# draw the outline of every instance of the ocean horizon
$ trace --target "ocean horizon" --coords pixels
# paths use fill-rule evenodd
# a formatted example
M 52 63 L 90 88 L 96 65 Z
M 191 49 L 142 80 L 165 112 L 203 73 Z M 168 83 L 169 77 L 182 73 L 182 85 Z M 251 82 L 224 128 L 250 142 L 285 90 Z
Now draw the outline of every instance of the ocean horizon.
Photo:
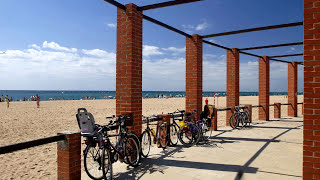
M 28 100 L 32 96 L 39 95 L 42 101 L 48 101 L 54 99 L 75 100 L 86 99 L 86 97 L 90 98 L 101 99 L 115 99 L 116 91 L 104 91 L 92 90 L 88 91 L 78 90 L 0 90 L 0 95 L 6 96 L 8 94 L 9 98 L 13 97 L 13 101 L 19 101 L 24 99 Z M 161 96 L 185 97 L 185 91 L 143 91 L 142 94 L 143 97 L 156 98 L 160 95 Z M 203 96 L 207 97 L 217 95 L 224 96 L 226 92 L 224 91 L 204 91 Z M 240 92 L 240 96 L 257 96 L 259 92 Z M 287 95 L 287 92 L 270 92 L 270 95 Z M 299 92 L 300 95 L 304 93 Z

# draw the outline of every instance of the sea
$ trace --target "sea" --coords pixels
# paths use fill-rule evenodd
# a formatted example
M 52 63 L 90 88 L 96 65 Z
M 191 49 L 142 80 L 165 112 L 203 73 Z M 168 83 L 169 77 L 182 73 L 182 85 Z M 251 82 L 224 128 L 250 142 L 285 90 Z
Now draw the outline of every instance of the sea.
M 93 98 L 98 99 L 115 99 L 116 91 L 85 91 L 53 90 L 55 91 L 47 90 L 0 90 L 0 95 L 6 96 L 7 94 L 9 98 L 13 97 L 13 101 L 21 101 L 25 98 L 27 100 L 34 96 L 39 95 L 42 102 L 43 101 L 56 100 L 60 99 L 69 100 L 79 100 L 89 98 L 89 99 Z M 185 91 L 143 91 L 141 96 L 145 97 L 154 98 L 170 96 L 179 97 L 185 97 Z M 218 96 L 225 96 L 227 92 L 221 91 L 210 92 L 203 92 L 203 97 Z M 257 96 L 259 92 L 240 92 L 240 96 Z M 287 95 L 287 92 L 270 92 L 270 95 Z M 301 94 L 303 93 L 298 93 Z

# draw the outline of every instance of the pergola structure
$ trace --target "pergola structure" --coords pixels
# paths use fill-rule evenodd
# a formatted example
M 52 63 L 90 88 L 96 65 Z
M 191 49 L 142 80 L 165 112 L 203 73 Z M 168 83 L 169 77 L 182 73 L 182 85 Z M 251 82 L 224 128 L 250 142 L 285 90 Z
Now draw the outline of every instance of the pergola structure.
M 320 179 L 320 0 L 303 0 L 304 10 L 303 22 L 299 22 L 232 31 L 200 36 L 197 34 L 191 35 L 143 14 L 143 11 L 175 5 L 199 1 L 200 0 L 177 0 L 144 6 L 140 7 L 134 4 L 123 5 L 113 0 L 104 0 L 117 7 L 117 58 L 116 69 L 116 114 L 133 113 L 134 123 L 131 130 L 138 134 L 141 134 L 142 104 L 142 23 L 144 19 L 180 34 L 186 37 L 186 111 L 190 111 L 197 110 L 197 117 L 202 110 L 202 47 L 204 43 L 220 48 L 225 49 L 227 54 L 227 107 L 233 107 L 239 105 L 239 54 L 243 54 L 259 58 L 259 119 L 269 121 L 269 62 L 274 61 L 288 63 L 288 105 L 288 116 L 297 117 L 297 67 L 299 64 L 304 65 L 304 106 L 303 110 L 304 114 L 304 150 L 303 179 Z M 205 40 L 207 38 L 280 28 L 292 27 L 295 26 L 303 26 L 304 30 L 304 38 L 303 42 L 297 42 L 282 44 L 266 45 L 257 47 L 241 48 L 230 48 Z M 293 46 L 296 45 L 304 45 L 304 52 L 297 54 L 289 54 L 274 56 L 263 56 L 245 52 L 249 50 L 287 46 Z M 293 62 L 277 59 L 283 57 L 291 57 L 294 56 L 304 56 L 304 62 Z M 228 111 L 226 116 L 227 120 L 231 117 L 232 112 Z

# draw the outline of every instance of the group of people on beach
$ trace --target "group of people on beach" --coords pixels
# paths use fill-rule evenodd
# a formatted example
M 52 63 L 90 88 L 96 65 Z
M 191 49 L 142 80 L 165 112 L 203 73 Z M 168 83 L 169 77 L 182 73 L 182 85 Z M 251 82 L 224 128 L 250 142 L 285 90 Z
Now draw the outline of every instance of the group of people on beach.
M 40 106 L 40 98 L 38 94 L 36 96 L 32 96 L 28 99 L 24 97 L 23 100 L 21 98 L 20 101 L 36 101 L 37 103 L 37 108 L 41 107 Z M 13 101 L 13 97 L 9 98 L 7 94 L 4 98 L 3 95 L 1 95 L 0 100 L 0 102 L 5 102 L 7 103 L 7 107 L 8 109 L 10 105 L 11 104 L 9 103 Z M 18 99 L 17 100 L 18 102 Z

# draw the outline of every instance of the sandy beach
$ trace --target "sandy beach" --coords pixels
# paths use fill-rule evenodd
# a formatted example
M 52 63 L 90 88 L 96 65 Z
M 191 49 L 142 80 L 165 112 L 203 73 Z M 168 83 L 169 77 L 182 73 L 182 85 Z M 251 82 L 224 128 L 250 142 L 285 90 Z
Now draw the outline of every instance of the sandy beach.
M 93 114 L 97 123 L 102 124 L 106 124 L 105 117 L 115 114 L 116 100 L 113 99 L 109 100 L 93 100 L 43 101 L 40 104 L 40 108 L 37 109 L 36 102 L 11 102 L 8 110 L 5 103 L 0 103 L 0 112 L 2 112 L 0 131 L 0 146 L 12 144 L 45 137 L 54 136 L 59 132 L 68 130 L 75 131 L 79 131 L 75 116 L 78 108 L 83 107 Z M 56 179 L 57 168 L 56 159 L 56 143 L 52 143 L 47 145 L 41 146 L 4 155 L 0 155 L 0 169 L 1 175 L 0 179 Z M 178 109 L 185 109 L 185 98 L 171 98 L 169 99 L 143 99 L 143 115 L 159 114 L 172 112 Z M 240 104 L 247 104 L 258 105 L 258 96 L 240 96 Z M 287 103 L 285 96 L 270 96 L 270 104 L 276 102 Z M 216 107 L 220 108 L 224 108 L 226 103 L 225 97 L 220 97 L 215 100 Z M 225 125 L 225 112 L 219 112 L 218 117 L 218 128 Z M 257 120 L 258 108 L 253 108 L 253 121 Z M 282 117 L 287 116 L 287 106 L 282 106 Z M 273 107 L 270 107 L 270 119 L 273 119 Z M 213 104 L 214 100 L 213 97 L 208 97 L 209 104 Z M 304 96 L 298 95 L 298 102 L 302 102 Z M 298 115 L 301 116 L 301 105 L 298 105 Z M 205 98 L 202 100 L 204 105 Z

